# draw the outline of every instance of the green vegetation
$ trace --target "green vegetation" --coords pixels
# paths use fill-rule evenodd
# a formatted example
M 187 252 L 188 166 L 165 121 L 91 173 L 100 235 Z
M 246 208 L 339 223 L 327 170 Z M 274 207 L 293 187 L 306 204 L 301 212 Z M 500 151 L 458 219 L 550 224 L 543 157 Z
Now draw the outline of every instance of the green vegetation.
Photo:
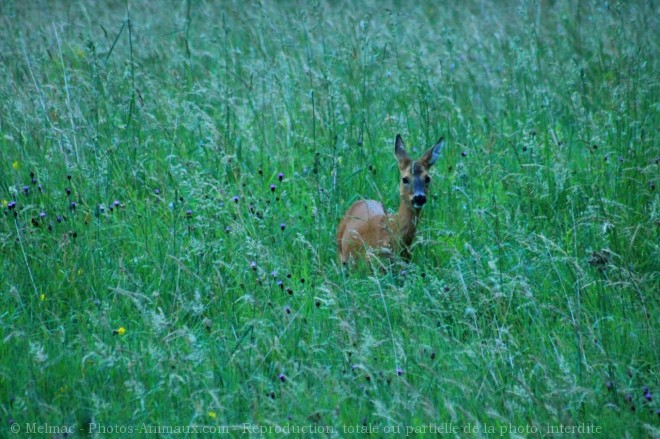
M 362 428 L 379 437 L 459 429 L 448 437 L 577 437 L 574 427 L 591 428 L 594 437 L 659 437 L 660 412 L 659 292 L 660 288 L 659 11 L 656 2 L 521 1 L 517 2 L 245 2 L 178 1 L 92 2 L 31 0 L 0 3 L 0 433 L 0 437 L 62 437 L 57 431 L 33 430 L 45 426 L 73 426 L 75 436 L 130 437 L 128 429 L 160 429 L 160 437 L 177 437 L 176 426 L 210 426 L 237 437 L 281 437 L 286 426 L 295 437 L 360 437 Z M 415 157 L 443 134 L 448 144 L 432 172 L 433 182 L 410 265 L 386 270 L 341 270 L 333 236 L 344 211 L 358 198 L 378 199 L 393 210 L 398 203 L 394 137 L 400 132 Z

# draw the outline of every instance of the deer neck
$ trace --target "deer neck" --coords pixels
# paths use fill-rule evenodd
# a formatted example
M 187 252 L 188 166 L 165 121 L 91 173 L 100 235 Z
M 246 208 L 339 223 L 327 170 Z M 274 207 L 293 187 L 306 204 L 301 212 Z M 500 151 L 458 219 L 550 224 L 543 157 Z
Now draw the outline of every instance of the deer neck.
M 406 248 L 411 245 L 415 237 L 421 210 L 414 209 L 406 199 L 401 198 L 400 203 L 395 222 L 396 224 L 397 237 L 400 244 Z

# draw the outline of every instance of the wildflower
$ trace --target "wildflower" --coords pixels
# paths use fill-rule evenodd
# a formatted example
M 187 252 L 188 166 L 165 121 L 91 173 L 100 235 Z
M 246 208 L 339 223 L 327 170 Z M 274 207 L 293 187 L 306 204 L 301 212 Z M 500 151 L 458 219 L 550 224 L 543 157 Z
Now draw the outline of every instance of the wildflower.
M 228 233 L 232 230 L 231 229 L 230 226 L 226 226 L 225 228 L 225 232 Z
M 282 289 L 284 288 L 283 282 L 281 280 L 277 280 L 276 285 Z
M 210 411 L 209 410 L 208 415 L 211 419 L 216 419 L 217 417 L 217 413 L 214 411 Z
M 71 202 L 70 207 L 71 210 L 75 210 L 77 206 L 77 204 L 74 200 L 74 202 Z
M 278 180 L 281 182 L 283 180 L 284 176 L 285 175 L 281 172 L 279 173 L 278 174 Z
M 238 203 L 239 199 L 239 197 L 235 195 L 233 198 L 233 201 L 236 203 Z
M 647 401 L 652 401 L 652 395 L 648 386 L 645 386 L 643 390 L 644 390 L 644 396 Z
M 277 187 L 273 184 L 271 184 L 270 187 L 271 192 L 275 192 L 276 188 Z
M 29 195 L 29 188 L 30 190 L 29 186 L 25 185 L 24 187 L 23 185 L 23 191 L 25 195 Z
M 160 195 L 160 189 L 156 188 L 154 190 L 154 194 L 156 195 Z
M 257 265 L 255 261 L 251 261 L 249 265 L 251 269 L 256 271 L 257 267 Z
M 12 164 L 12 168 L 15 170 L 18 170 L 20 167 L 20 163 L 18 161 L 14 161 Z
M 432 360 L 435 359 L 436 355 L 436 352 L 434 351 L 432 351 L 430 355 L 430 357 Z
M 282 373 L 280 373 L 278 377 L 278 378 L 281 382 L 285 382 L 286 380 L 286 376 Z
M 114 207 L 120 207 L 120 203 L 121 204 L 118 200 L 115 200 L 113 203 Z
M 7 207 L 8 205 L 8 201 L 4 199 L 2 201 L 2 205 L 3 207 Z
M 39 184 L 38 187 L 38 189 L 40 193 L 43 192 L 43 188 L 41 184 Z
M 462 151 L 461 155 L 463 156 L 461 157 L 466 157 L 468 155 L 467 151 Z
M 47 299 L 46 298 L 45 294 L 42 293 L 40 296 L 40 301 L 43 302 Z
M 285 222 L 280 224 L 280 228 L 283 232 L 285 230 L 286 226 Z
M 59 214 L 56 218 L 56 220 L 59 224 L 60 223 L 63 221 L 63 217 L 60 215 Z
M 10 201 L 7 205 L 8 209 L 11 210 L 15 208 L 17 203 L 14 201 Z
M 402 376 L 404 372 L 403 371 L 401 368 L 397 368 L 397 370 L 396 371 L 398 376 Z
M 286 314 L 291 314 L 291 311 L 290 307 L 286 306 L 285 309 Z
M 66 195 L 69 196 L 71 195 L 71 189 L 67 187 L 65 190 Z
M 39 217 L 42 219 L 44 219 L 46 217 L 46 213 L 43 211 L 39 213 Z
M 189 210 L 186 211 L 186 216 L 188 217 L 192 217 L 193 213 L 193 211 L 189 209 Z
M 114 331 L 113 330 L 113 335 L 117 335 L 121 336 L 125 335 L 126 331 L 126 329 L 122 326 L 120 327 Z

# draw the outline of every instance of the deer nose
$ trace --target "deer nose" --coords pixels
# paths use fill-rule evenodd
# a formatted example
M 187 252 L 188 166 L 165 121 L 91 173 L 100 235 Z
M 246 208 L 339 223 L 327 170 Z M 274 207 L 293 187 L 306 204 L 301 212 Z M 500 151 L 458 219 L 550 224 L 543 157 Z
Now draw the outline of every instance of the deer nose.
M 414 207 L 421 207 L 426 203 L 427 199 L 425 194 L 421 193 L 422 194 L 415 194 L 412 199 L 412 200 Z

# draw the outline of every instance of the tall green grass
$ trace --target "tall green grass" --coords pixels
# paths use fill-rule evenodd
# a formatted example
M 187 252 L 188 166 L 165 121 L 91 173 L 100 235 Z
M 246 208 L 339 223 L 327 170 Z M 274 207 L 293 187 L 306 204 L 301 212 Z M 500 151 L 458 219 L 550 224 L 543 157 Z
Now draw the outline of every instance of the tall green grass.
M 168 426 L 208 426 L 238 437 L 281 437 L 284 426 L 305 436 L 359 437 L 363 428 L 378 437 L 450 430 L 454 437 L 577 437 L 571 426 L 591 426 L 599 437 L 658 437 L 660 389 L 658 335 L 660 276 L 659 130 L 658 6 L 653 2 L 577 2 L 555 1 L 410 3 L 392 2 L 50 2 L 36 1 L 0 3 L 0 325 L 0 436 L 38 435 L 29 426 L 73 426 L 77 435 L 129 437 L 128 428 L 161 427 L 161 437 L 177 436 Z M 400 132 L 415 156 L 444 134 L 449 143 L 433 172 L 432 196 L 425 209 L 411 265 L 395 270 L 342 270 L 337 261 L 333 235 L 344 211 L 358 198 L 378 199 L 393 210 L 398 202 L 394 138 Z

